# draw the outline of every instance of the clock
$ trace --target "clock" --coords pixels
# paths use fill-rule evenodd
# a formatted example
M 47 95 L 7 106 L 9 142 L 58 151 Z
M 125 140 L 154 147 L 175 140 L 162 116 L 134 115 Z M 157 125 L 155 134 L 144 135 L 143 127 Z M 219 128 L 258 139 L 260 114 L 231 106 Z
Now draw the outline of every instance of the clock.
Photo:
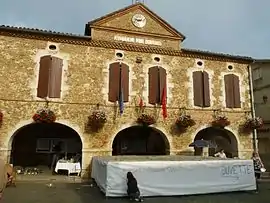
M 146 20 L 145 16 L 144 16 L 141 14 L 136 14 L 132 17 L 132 21 L 133 25 L 139 28 L 143 28 L 146 24 Z

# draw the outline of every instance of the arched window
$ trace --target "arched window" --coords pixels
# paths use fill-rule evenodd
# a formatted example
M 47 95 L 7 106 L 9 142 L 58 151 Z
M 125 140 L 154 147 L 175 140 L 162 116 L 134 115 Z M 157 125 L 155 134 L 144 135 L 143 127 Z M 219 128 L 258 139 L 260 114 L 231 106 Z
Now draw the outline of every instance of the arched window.
M 240 86 L 239 88 L 240 81 L 238 76 L 233 74 L 228 74 L 224 76 L 225 89 L 226 105 L 227 108 L 241 108 L 240 93 Z
M 194 106 L 203 107 L 210 107 L 210 93 L 209 80 L 209 76 L 207 72 L 203 71 L 197 71 L 193 72 L 193 86 L 194 102 Z
M 166 90 L 167 86 L 166 75 L 166 70 L 163 68 L 158 66 L 154 66 L 154 67 L 149 68 L 148 76 L 149 81 L 148 92 L 149 99 L 149 103 L 154 105 L 157 104 L 161 104 L 163 96 L 167 97 L 167 92 Z M 165 93 L 166 95 L 163 95 L 163 93 Z
M 61 97 L 61 93 L 62 75 L 63 60 L 52 56 L 48 55 L 40 58 L 40 64 L 38 82 L 37 93 L 37 97 L 42 98 L 48 97 L 51 98 L 59 98 Z
M 126 64 L 118 62 L 116 62 L 111 64 L 110 63 L 109 72 L 109 93 L 108 100 L 111 102 L 115 102 L 119 100 L 121 92 L 122 94 L 123 92 L 123 102 L 128 102 L 129 100 L 129 68 Z

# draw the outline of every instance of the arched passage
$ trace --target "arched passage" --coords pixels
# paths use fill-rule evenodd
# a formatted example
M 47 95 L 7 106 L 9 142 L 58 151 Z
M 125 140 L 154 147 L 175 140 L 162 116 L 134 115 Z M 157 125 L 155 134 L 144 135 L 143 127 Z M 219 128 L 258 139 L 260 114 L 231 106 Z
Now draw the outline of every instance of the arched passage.
M 214 149 L 209 149 L 209 156 L 213 156 L 216 152 L 221 150 L 222 148 L 225 152 L 228 158 L 237 157 L 238 157 L 238 144 L 236 138 L 234 134 L 228 130 L 221 128 L 208 127 L 198 132 L 196 136 L 195 137 L 194 141 L 199 140 L 208 140 L 216 144 L 218 148 Z M 202 148 L 195 148 L 195 155 L 201 155 L 202 151 Z
M 11 147 L 10 162 L 15 166 L 20 166 L 24 167 L 31 166 L 39 166 L 43 165 L 50 166 L 53 153 L 53 145 L 61 143 L 61 152 L 60 156 L 64 158 L 65 157 L 69 159 L 77 154 L 82 154 L 82 142 L 77 132 L 71 128 L 65 125 L 58 123 L 53 123 L 49 124 L 43 123 L 32 123 L 27 125 L 26 125 L 17 130 L 11 138 Z
M 112 155 L 169 155 L 170 149 L 169 142 L 164 134 L 160 131 L 156 129 L 151 127 L 137 126 L 132 126 L 121 131 L 116 135 L 113 141 L 112 149 Z

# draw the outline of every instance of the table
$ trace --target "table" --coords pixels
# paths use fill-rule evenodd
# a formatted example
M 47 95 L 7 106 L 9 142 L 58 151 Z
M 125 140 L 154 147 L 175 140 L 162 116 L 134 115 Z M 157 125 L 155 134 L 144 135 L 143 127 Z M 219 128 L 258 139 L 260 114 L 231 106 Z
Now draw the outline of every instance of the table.
M 227 192 L 238 191 L 248 191 L 256 189 L 256 184 L 252 160 L 231 159 L 221 160 L 211 160 L 161 161 L 137 161 L 111 160 L 107 157 L 93 157 L 92 162 L 92 172 L 91 176 L 95 180 L 101 191 L 105 193 L 105 196 L 113 197 L 126 196 L 127 187 L 126 180 L 126 175 L 128 171 L 132 172 L 137 180 L 140 191 L 142 196 L 162 196 L 185 195 L 201 194 Z
M 68 171 L 68 175 L 70 175 L 72 173 L 77 173 L 79 176 L 81 172 L 81 166 L 79 162 L 78 163 L 74 163 L 66 161 L 63 161 L 59 160 L 56 165 L 55 170 L 56 174 L 58 171 L 59 170 L 66 170 Z

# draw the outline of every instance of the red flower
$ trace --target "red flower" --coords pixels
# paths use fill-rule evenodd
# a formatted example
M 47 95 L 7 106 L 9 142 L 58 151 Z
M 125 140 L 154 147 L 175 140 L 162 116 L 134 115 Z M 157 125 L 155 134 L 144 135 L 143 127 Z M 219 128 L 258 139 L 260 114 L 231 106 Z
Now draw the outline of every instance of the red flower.
M 33 116 L 34 117 L 32 117 L 35 122 L 47 123 L 51 123 L 55 122 L 56 118 L 56 117 L 53 111 L 45 109 L 46 110 L 41 110 L 36 112 Z

